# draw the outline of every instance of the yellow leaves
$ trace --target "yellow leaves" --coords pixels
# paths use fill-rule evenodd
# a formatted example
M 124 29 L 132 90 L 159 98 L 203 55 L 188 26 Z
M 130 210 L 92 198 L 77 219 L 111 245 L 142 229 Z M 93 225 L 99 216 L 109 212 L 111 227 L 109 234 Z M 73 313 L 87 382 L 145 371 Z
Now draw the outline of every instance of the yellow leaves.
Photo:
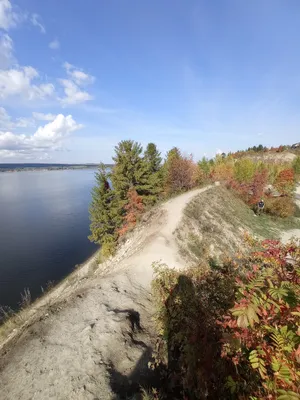
M 250 303 L 250 304 L 246 306 L 236 307 L 230 311 L 234 314 L 232 315 L 238 317 L 237 322 L 238 326 L 242 328 L 245 328 L 249 326 L 253 327 L 255 322 L 259 324 L 259 318 L 257 313 L 257 309 L 258 309 L 257 305 Z

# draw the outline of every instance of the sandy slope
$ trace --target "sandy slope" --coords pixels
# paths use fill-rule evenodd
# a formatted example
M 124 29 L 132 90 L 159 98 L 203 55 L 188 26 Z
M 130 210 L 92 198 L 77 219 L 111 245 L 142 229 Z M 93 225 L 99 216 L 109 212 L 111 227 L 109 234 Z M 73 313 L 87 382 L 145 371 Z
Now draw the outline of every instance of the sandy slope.
M 102 399 L 120 398 L 115 394 L 133 390 L 138 383 L 146 382 L 147 366 L 154 340 L 150 286 L 153 274 L 152 262 L 161 261 L 173 267 L 183 267 L 184 263 L 178 253 L 173 233 L 181 218 L 184 207 L 195 195 L 209 189 L 209 187 L 184 194 L 166 202 L 147 224 L 145 229 L 137 229 L 128 243 L 123 246 L 116 258 L 105 265 L 105 271 L 85 281 L 72 296 L 62 297 L 61 304 L 50 307 L 47 313 L 41 316 L 39 321 L 28 328 L 9 351 L 2 355 L 0 364 L 1 400 L 53 399 L 57 400 Z
M 294 229 L 282 233 L 281 240 L 285 243 L 286 243 L 291 239 L 293 238 L 300 239 L 300 229 Z M 296 188 L 295 199 L 295 201 L 298 207 L 300 207 L 300 185 L 298 184 Z

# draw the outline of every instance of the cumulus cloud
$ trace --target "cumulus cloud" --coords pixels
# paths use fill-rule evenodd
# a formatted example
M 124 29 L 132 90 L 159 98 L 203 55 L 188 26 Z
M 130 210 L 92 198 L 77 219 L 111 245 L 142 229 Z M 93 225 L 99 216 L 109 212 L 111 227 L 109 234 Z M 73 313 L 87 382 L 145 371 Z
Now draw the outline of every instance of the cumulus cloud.
M 9 67 L 14 61 L 15 63 L 15 59 L 13 55 L 13 42 L 10 36 L 7 34 L 0 33 L 0 69 L 5 69 Z
M 49 48 L 55 50 L 60 48 L 60 41 L 59 43 L 58 39 L 55 39 L 49 43 Z
M 67 62 L 63 63 L 63 68 L 65 69 L 69 79 L 59 79 L 59 81 L 62 86 L 64 91 L 65 97 L 59 99 L 62 105 L 73 105 L 86 102 L 94 98 L 85 90 L 83 88 L 88 85 L 93 83 L 95 79 L 94 77 L 77 68 L 73 65 Z
M 65 97 L 60 99 L 62 105 L 73 105 L 85 102 L 93 99 L 93 97 L 87 92 L 80 89 L 72 80 L 64 79 L 60 79 L 59 81 L 63 87 L 64 89 Z
M 53 121 L 43 126 L 40 126 L 33 135 L 17 134 L 9 131 L 5 132 L 0 130 L 0 157 L 4 158 L 18 156 L 22 155 L 28 157 L 41 153 L 45 156 L 45 152 L 60 149 L 65 139 L 73 132 L 82 128 L 82 125 L 76 122 L 71 115 L 65 116 L 59 113 Z
M 66 61 L 63 65 L 67 73 L 72 80 L 79 86 L 81 86 L 91 84 L 95 81 L 95 78 L 91 75 L 88 74 L 77 68 L 73 65 L 67 62 Z
M 33 118 L 27 118 L 21 117 L 14 120 L 12 118 L 3 107 L 0 107 L 0 130 L 11 130 L 17 128 L 24 128 L 33 127 L 35 126 L 35 122 Z
M 22 16 L 14 10 L 14 9 L 10 1 L 11 0 L 0 0 L 0 28 L 6 31 L 13 27 L 14 27 L 22 20 Z
M 43 24 L 42 25 L 41 17 L 37 14 L 32 14 L 32 15 L 30 20 L 33 25 L 39 28 L 41 33 L 45 34 L 46 32 L 46 30 Z
M 20 96 L 28 100 L 39 99 L 43 99 L 52 96 L 54 92 L 54 86 L 51 84 L 41 84 L 39 85 L 33 84 L 33 81 L 39 77 L 38 71 L 34 68 L 30 66 L 20 67 L 7 70 L 0 70 L 0 98 L 4 99 L 11 96 Z
M 33 112 L 32 114 L 34 119 L 36 120 L 45 121 L 53 121 L 56 117 L 56 115 L 54 114 L 48 113 L 46 114 L 37 112 Z

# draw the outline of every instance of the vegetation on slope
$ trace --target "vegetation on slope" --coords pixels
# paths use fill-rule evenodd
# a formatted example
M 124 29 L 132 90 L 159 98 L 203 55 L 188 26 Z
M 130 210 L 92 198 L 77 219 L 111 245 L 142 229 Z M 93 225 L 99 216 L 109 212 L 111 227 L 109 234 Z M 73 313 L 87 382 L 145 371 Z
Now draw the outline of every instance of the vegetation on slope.
M 238 197 L 255 211 L 258 202 L 263 196 L 265 201 L 265 212 L 273 216 L 286 218 L 292 216 L 296 212 L 293 197 L 295 185 L 300 173 L 300 162 L 297 157 L 292 164 L 275 164 L 271 162 L 256 161 L 251 159 L 222 155 L 210 160 L 204 158 L 197 163 L 193 159 L 192 155 L 186 156 L 176 147 L 172 147 L 163 161 L 159 151 L 154 143 L 149 143 L 144 151 L 139 143 L 129 140 L 123 140 L 115 148 L 114 165 L 110 172 L 101 165 L 96 176 L 97 181 L 90 210 L 91 222 L 91 240 L 101 245 L 103 256 L 114 254 L 119 238 L 135 226 L 143 212 L 157 202 L 177 193 L 207 184 L 218 181 L 224 186 L 234 191 Z M 248 151 L 264 152 L 259 145 L 256 150 Z M 266 217 L 261 218 L 266 221 Z
M 252 253 L 240 256 L 234 261 L 226 259 L 222 264 L 210 264 L 203 262 L 199 266 L 182 271 L 171 270 L 163 266 L 156 267 L 156 277 L 153 283 L 153 291 L 157 307 L 156 320 L 160 334 L 153 368 L 165 368 L 164 380 L 160 392 L 160 399 L 246 399 L 295 400 L 300 399 L 300 334 L 299 330 L 300 318 L 300 247 L 296 242 L 284 246 L 275 241 L 265 241 L 261 243 L 252 241 L 253 249 Z

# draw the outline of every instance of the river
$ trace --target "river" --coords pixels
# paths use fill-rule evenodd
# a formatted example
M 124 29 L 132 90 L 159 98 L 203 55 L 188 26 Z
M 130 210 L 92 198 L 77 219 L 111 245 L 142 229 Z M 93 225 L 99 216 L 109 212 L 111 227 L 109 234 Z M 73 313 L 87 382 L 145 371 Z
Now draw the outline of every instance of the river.
M 0 173 L 0 305 L 5 305 L 17 309 L 24 288 L 29 288 L 33 299 L 41 294 L 41 287 L 45 287 L 49 281 L 57 282 L 71 272 L 77 264 L 82 263 L 97 250 L 97 246 L 89 242 L 89 217 L 88 210 L 91 199 L 91 190 L 95 182 L 94 176 L 95 170 L 36 171 L 7 173 Z

